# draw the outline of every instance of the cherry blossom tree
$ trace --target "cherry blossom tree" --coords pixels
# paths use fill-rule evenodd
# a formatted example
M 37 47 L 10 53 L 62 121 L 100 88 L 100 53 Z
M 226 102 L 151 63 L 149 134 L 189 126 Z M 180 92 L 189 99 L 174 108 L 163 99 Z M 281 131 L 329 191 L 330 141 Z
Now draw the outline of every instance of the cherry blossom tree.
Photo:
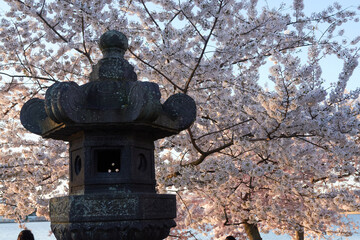
M 68 169 L 66 161 L 67 151 L 66 145 L 56 141 L 45 141 L 26 133 L 19 123 L 19 111 L 18 104 L 22 104 L 24 99 L 29 98 L 35 95 L 26 86 L 23 82 L 18 82 L 14 78 L 9 84 L 2 80 L 0 103 L 1 117 L 0 125 L 1 129 L 0 145 L 1 167 L 0 174 L 1 178 L 0 183 L 0 215 L 6 218 L 15 219 L 18 221 L 24 220 L 26 216 L 37 210 L 38 214 L 48 216 L 48 205 L 47 196 L 51 193 L 63 192 L 67 178 L 67 173 Z
M 111 28 L 121 31 L 129 37 L 129 48 L 125 56 L 134 66 L 140 80 L 158 82 L 164 99 L 176 92 L 186 93 L 195 99 L 198 109 L 197 121 L 180 135 L 157 141 L 157 175 L 159 192 L 172 192 L 178 196 L 178 225 L 168 239 L 196 239 L 196 233 L 209 234 L 209 238 L 223 239 L 229 234 L 241 239 L 261 240 L 260 232 L 288 233 L 296 239 L 304 239 L 304 235 L 321 236 L 336 234 L 348 235 L 353 231 L 352 221 L 344 219 L 342 213 L 359 210 L 360 204 L 359 138 L 359 89 L 347 91 L 347 84 L 358 65 L 360 37 L 347 38 L 345 24 L 358 21 L 358 7 L 344 8 L 336 3 L 317 13 L 305 15 L 303 0 L 298 0 L 272 8 L 256 0 L 130 0 L 122 1 L 100 0 L 1 0 L 10 7 L 0 20 L 1 132 L 0 139 L 1 215 L 20 219 L 37 208 L 39 214 L 46 215 L 47 198 L 61 193 L 67 174 L 66 145 L 58 142 L 39 139 L 27 134 L 19 123 L 19 108 L 29 99 L 43 94 L 50 85 L 58 81 L 86 82 L 92 66 L 101 56 L 97 45 L 100 35 Z M 322 75 L 322 59 L 335 56 L 344 65 L 336 80 L 328 87 Z M 270 86 L 266 88 L 259 69 L 265 69 Z

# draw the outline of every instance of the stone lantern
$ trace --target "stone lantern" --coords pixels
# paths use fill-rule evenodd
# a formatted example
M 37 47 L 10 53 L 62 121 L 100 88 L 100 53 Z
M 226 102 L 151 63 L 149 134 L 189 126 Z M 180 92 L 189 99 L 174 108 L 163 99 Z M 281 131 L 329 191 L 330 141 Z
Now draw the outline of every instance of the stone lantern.
M 132 67 L 123 57 L 128 45 L 125 35 L 117 31 L 108 31 L 100 37 L 100 46 L 104 57 L 95 65 L 87 83 L 80 86 L 73 82 L 57 82 L 46 91 L 45 99 L 30 99 L 22 108 L 20 117 L 23 125 L 26 129 L 45 138 L 69 141 L 69 196 L 50 199 L 50 214 L 52 231 L 58 240 L 148 240 L 163 239 L 167 237 L 171 228 L 175 226 L 176 208 L 176 199 L 174 195 L 156 193 L 155 188 L 154 144 L 155 140 L 176 134 L 190 126 L 196 118 L 196 107 L 193 99 L 183 93 L 170 96 L 162 105 L 160 101 L 161 96 L 158 85 L 154 83 L 137 81 L 137 76 Z

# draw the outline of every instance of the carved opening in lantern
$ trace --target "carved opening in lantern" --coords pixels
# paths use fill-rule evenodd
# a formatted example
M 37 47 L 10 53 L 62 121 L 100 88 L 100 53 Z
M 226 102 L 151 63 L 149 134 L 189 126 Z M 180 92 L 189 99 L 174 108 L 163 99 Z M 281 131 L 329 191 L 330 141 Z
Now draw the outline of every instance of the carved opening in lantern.
M 142 172 L 146 171 L 147 167 L 147 163 L 146 158 L 144 155 L 145 154 L 139 154 L 138 159 L 138 167 L 137 165 L 138 170 L 142 171 Z
M 120 171 L 121 151 L 118 149 L 97 149 L 93 152 L 95 153 L 95 158 L 97 165 L 97 172 L 104 173 L 119 173 Z
M 80 156 L 76 156 L 74 163 L 74 168 L 76 176 L 77 175 L 80 173 L 82 166 L 81 164 L 81 160 Z

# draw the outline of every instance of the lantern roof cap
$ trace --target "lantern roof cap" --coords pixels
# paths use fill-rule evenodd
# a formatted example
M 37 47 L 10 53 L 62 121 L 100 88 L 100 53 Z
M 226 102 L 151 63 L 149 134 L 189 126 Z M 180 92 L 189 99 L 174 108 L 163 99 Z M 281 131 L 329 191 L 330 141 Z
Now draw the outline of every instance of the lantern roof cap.
M 110 30 L 105 33 L 100 37 L 100 41 L 99 46 L 102 52 L 110 49 L 113 48 L 117 48 L 123 50 L 124 52 L 127 50 L 128 46 L 128 40 L 126 36 L 122 33 L 118 31 L 114 30 Z
M 20 118 L 24 127 L 31 132 L 49 138 L 68 140 L 71 135 L 78 132 L 97 129 L 102 132 L 130 129 L 150 132 L 154 136 L 154 140 L 175 134 L 189 127 L 194 121 L 196 117 L 196 106 L 194 100 L 186 94 L 178 93 L 171 96 L 162 104 L 160 101 L 161 97 L 159 87 L 156 83 L 139 81 L 133 67 L 123 57 L 128 45 L 126 35 L 112 29 L 101 36 L 99 44 L 104 56 L 93 68 L 90 78 L 90 82 L 80 86 L 74 82 L 57 82 L 48 88 L 45 95 L 45 99 L 34 98 L 25 103 L 21 111 Z

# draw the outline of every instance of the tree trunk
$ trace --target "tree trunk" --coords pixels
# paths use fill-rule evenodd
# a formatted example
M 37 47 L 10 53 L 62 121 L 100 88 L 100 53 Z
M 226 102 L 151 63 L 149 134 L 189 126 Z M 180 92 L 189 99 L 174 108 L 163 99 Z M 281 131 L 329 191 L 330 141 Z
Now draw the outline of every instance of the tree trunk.
M 296 231 L 295 234 L 295 240 L 304 240 L 304 231 Z
M 245 231 L 249 239 L 250 240 L 262 240 L 262 239 L 259 232 L 258 228 L 256 224 L 252 224 L 244 223 L 244 225 Z

